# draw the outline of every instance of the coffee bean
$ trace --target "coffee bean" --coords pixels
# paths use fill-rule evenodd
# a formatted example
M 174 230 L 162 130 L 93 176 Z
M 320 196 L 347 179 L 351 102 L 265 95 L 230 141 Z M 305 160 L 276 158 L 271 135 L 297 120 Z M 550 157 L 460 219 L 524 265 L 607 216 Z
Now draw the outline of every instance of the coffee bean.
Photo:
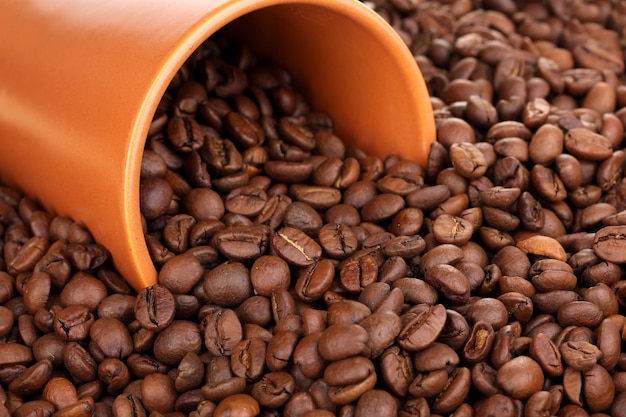
M 381 355 L 384 349 L 393 344 L 394 341 L 401 331 L 402 325 L 401 320 L 397 314 L 391 311 L 376 311 L 372 314 L 364 319 L 359 323 L 367 332 L 369 336 L 366 349 L 363 351 L 364 355 L 375 358 Z
M 105 285 L 95 277 L 84 273 L 77 273 L 72 278 L 64 287 L 60 294 L 60 301 L 64 306 L 79 305 L 86 306 L 90 312 L 96 311 L 98 305 L 107 295 L 107 291 Z
M 594 345 L 585 341 L 569 341 L 571 342 L 562 343 L 559 347 L 564 362 L 573 369 L 579 371 L 583 371 L 591 369 L 595 365 L 602 355 L 601 351 Z
M 609 319 L 605 319 L 601 323 L 597 331 L 597 341 L 596 343 L 602 354 L 600 361 L 600 365 L 609 370 L 614 369 L 618 362 L 621 349 L 620 339 L 621 335 L 621 325 Z
M 228 397 L 219 403 L 215 409 L 213 414 L 217 417 L 224 417 L 235 414 L 235 413 L 244 417 L 253 417 L 259 414 L 260 410 L 259 403 L 252 396 L 245 394 L 237 394 Z
M 463 273 L 453 266 L 445 264 L 440 264 L 432 267 L 425 272 L 424 276 L 424 280 L 439 292 L 440 295 L 447 299 L 456 303 L 464 303 L 469 299 L 470 291 L 470 284 L 467 278 Z
M 339 259 L 343 259 L 353 254 L 358 249 L 358 241 L 350 226 L 339 223 L 327 223 L 320 229 L 318 238 L 320 245 L 326 254 L 332 258 Z
M 56 377 L 49 380 L 43 390 L 43 398 L 54 405 L 57 410 L 71 406 L 77 402 L 78 400 L 76 389 L 70 380 L 62 377 Z
M 602 312 L 599 307 L 592 303 L 587 301 L 571 301 L 559 307 L 557 314 L 558 320 L 561 325 L 567 326 L 572 324 L 579 325 L 586 327 L 594 328 L 602 321 Z
M 473 325 L 463 350 L 463 358 L 470 363 L 478 362 L 484 360 L 491 351 L 494 341 L 494 331 L 492 326 L 486 322 L 478 321 Z
M 61 310 L 57 313 L 53 326 L 55 333 L 63 339 L 67 341 L 81 341 L 87 338 L 90 332 L 91 327 L 94 323 L 94 317 L 89 311 L 87 307 L 75 305 Z
M 357 403 L 354 413 L 355 417 L 363 417 L 383 415 L 397 415 L 397 404 L 392 396 L 384 390 L 373 390 L 367 392 L 361 396 Z
M 95 354 L 105 357 L 116 358 L 126 358 L 132 351 L 132 340 L 129 331 L 119 320 L 107 317 L 96 319 L 90 328 L 89 333 Z
M 281 258 L 293 265 L 302 267 L 307 266 L 315 262 L 321 255 L 321 247 L 307 235 L 300 230 L 289 227 L 285 227 L 276 232 L 273 236 L 271 241 L 272 247 Z
M 169 206 L 173 196 L 173 191 L 170 185 L 165 179 L 157 177 L 147 177 L 141 183 L 141 188 L 140 192 L 141 200 L 140 202 L 141 212 L 148 220 L 152 220 L 165 213 Z
M 361 213 L 363 220 L 368 221 L 377 222 L 388 219 L 396 215 L 399 211 L 403 209 L 405 204 L 404 199 L 395 194 L 385 193 L 376 196 L 363 206 Z
M 332 262 L 324 259 L 308 266 L 299 277 L 295 286 L 295 290 L 298 297 L 304 301 L 314 301 L 320 298 L 330 287 L 334 278 L 335 272 L 335 268 Z
M 447 413 L 459 407 L 463 402 L 467 396 L 471 387 L 471 380 L 469 368 L 464 367 L 460 367 L 455 369 L 454 369 L 450 375 L 443 391 L 435 397 L 432 408 L 437 413 Z
M 551 376 L 558 376 L 562 375 L 564 368 L 561 359 L 561 353 L 558 347 L 554 343 L 553 341 L 543 334 L 538 334 L 531 343 L 529 349 L 529 354 L 543 369 L 546 375 Z
M 39 415 L 51 414 L 55 412 L 54 405 L 44 400 L 32 400 L 34 401 L 29 401 L 22 404 L 16 405 L 13 415 L 20 417 L 25 417 L 30 415 L 34 415 L 41 414 Z
M 273 255 L 267 255 L 259 257 L 255 260 L 250 270 L 250 280 L 254 290 L 258 295 L 269 296 L 274 289 L 279 288 L 288 288 L 290 280 L 290 273 L 288 264 L 280 257 Z
M 134 315 L 143 328 L 152 331 L 158 331 L 169 326 L 174 319 L 175 311 L 175 301 L 173 295 L 163 286 L 157 285 L 144 288 L 137 296 L 134 306 Z
M 342 287 L 347 291 L 354 294 L 358 294 L 363 288 L 371 284 L 377 280 L 378 272 L 378 264 L 376 260 L 376 253 L 372 251 L 363 250 L 363 252 L 354 255 L 342 261 L 339 267 L 340 271 L 340 282 Z
M 464 255 L 462 249 L 455 245 L 449 244 L 441 244 L 427 251 L 422 257 L 420 264 L 420 271 L 425 272 L 433 266 L 441 264 L 450 264 L 452 265 L 462 259 Z
M 327 366 L 324 372 L 324 380 L 329 386 L 328 396 L 331 402 L 337 405 L 343 405 L 351 403 L 373 388 L 377 379 L 377 375 L 371 361 L 361 356 L 354 356 L 333 362 Z
M 626 207 L 622 148 L 625 97 L 619 76 L 624 63 L 619 50 L 620 6 L 578 2 L 569 6 L 485 1 L 480 7 L 462 1 L 419 8 L 411 2 L 382 0 L 370 5 L 396 30 L 416 58 L 432 97 L 438 140 L 430 146 L 425 167 L 395 155 L 375 156 L 343 143 L 329 116 L 311 108 L 291 85 L 291 75 L 273 65 L 260 64 L 247 47 L 232 48 L 225 40 L 208 40 L 177 72 L 159 104 L 148 133 L 140 174 L 140 204 L 148 250 L 159 274 L 159 285 L 135 293 L 111 267 L 107 250 L 96 243 L 83 224 L 45 212 L 35 200 L 0 185 L 0 335 L 5 339 L 0 378 L 8 392 L 2 407 L 12 414 L 107 415 L 187 414 L 192 415 L 272 415 L 429 415 L 554 415 L 619 414 L 624 363 L 621 347 L 625 286 L 621 277 L 620 232 Z M 68 388 L 68 400 L 52 394 L 57 381 Z M 42 386 L 32 375 L 53 367 Z
M 285 404 L 295 390 L 295 381 L 288 372 L 271 372 L 264 375 L 261 380 L 253 385 L 252 390 L 252 396 L 258 401 L 261 406 L 273 408 L 277 408 Z
M 326 312 L 326 322 L 328 325 L 339 324 L 357 324 L 372 314 L 372 311 L 364 304 L 355 300 L 345 299 L 347 300 L 339 300 L 329 306 Z
M 241 262 L 227 262 L 219 265 L 205 274 L 203 280 L 203 288 L 209 302 L 225 307 L 236 307 L 252 295 L 252 285 L 250 279 L 250 271 Z
M 622 238 L 624 231 L 621 226 L 608 226 L 601 229 L 595 234 L 593 246 L 594 252 L 600 257 L 608 261 L 620 264 L 624 262 L 620 253 L 622 253 L 620 249 Z
M 290 193 L 293 199 L 307 204 L 317 210 L 325 210 L 341 202 L 341 192 L 335 188 L 331 187 L 315 186 L 311 186 L 300 184 L 295 184 L 290 187 Z
M 499 386 L 508 394 L 515 398 L 524 399 L 529 397 L 536 392 L 541 390 L 544 380 L 543 371 L 539 364 L 528 356 L 518 356 L 505 364 L 498 370 L 496 378 Z
M 412 351 L 418 351 L 425 348 L 435 341 L 443 329 L 446 319 L 446 312 L 444 306 L 440 304 L 424 310 L 413 317 L 400 332 L 398 336 L 398 344 L 405 349 Z
M 81 346 L 76 342 L 70 342 L 63 348 L 63 363 L 72 376 L 79 381 L 92 381 L 96 379 L 97 375 L 97 365 L 95 359 Z
M 211 239 L 212 245 L 218 249 L 224 256 L 231 260 L 240 262 L 252 260 L 266 253 L 268 246 L 268 237 L 265 231 L 262 227 L 253 225 L 232 225 L 224 228 L 216 232 Z
M 200 330 L 195 323 L 182 320 L 175 320 L 165 329 L 160 331 L 154 341 L 154 356 L 159 361 L 169 365 L 177 364 L 189 352 L 199 353 L 202 341 Z
M 583 379 L 584 383 L 583 391 L 585 400 L 590 410 L 596 412 L 608 409 L 614 400 L 615 392 L 614 384 L 612 379 L 606 368 L 599 365 L 595 365 L 589 370 L 584 372 Z
M 601 135 L 584 128 L 575 128 L 570 130 L 565 134 L 564 139 L 565 149 L 570 153 L 578 158 L 590 160 L 602 160 L 611 156 L 612 148 L 610 143 L 607 138 Z
M 341 359 L 356 355 L 362 352 L 367 345 L 369 339 L 369 335 L 365 329 L 361 326 L 356 324 L 335 324 L 330 326 L 321 333 L 318 345 L 320 355 L 326 360 L 332 361 Z

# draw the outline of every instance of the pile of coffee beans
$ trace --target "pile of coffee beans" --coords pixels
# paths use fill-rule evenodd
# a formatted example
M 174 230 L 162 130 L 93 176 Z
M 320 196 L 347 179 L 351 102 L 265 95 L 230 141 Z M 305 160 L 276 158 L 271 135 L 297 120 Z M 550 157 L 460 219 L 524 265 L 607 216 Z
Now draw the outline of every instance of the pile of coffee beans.
M 160 103 L 147 137 L 141 172 L 141 209 L 148 249 L 159 274 L 159 284 L 135 293 L 111 266 L 108 252 L 78 223 L 43 211 L 37 202 L 6 186 L 0 190 L 0 416 L 226 417 L 231 416 L 339 417 L 626 416 L 626 278 L 626 193 L 624 135 L 626 120 L 626 79 L 624 75 L 626 1 L 398 0 L 369 0 L 364 2 L 387 20 L 413 52 L 429 88 L 437 125 L 437 141 L 432 144 L 426 168 L 394 156 L 374 157 L 341 142 L 328 115 L 312 109 L 293 86 L 290 74 L 217 36 L 210 39 L 181 67 Z

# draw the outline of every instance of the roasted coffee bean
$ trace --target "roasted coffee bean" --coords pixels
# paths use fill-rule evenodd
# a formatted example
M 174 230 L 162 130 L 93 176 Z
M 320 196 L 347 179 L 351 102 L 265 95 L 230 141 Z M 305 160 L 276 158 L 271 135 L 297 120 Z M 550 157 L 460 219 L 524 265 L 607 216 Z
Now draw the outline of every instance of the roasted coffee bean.
M 323 259 L 307 267 L 298 278 L 295 287 L 296 295 L 304 301 L 314 301 L 322 297 L 325 292 L 329 289 L 332 284 L 335 274 L 335 267 L 330 260 Z
M 608 139 L 600 134 L 593 132 L 585 128 L 572 128 L 564 135 L 564 144 L 567 151 L 578 158 L 588 160 L 603 160 L 611 156 L 612 148 Z
M 469 393 L 471 386 L 471 378 L 469 369 L 465 367 L 460 367 L 453 370 L 449 376 L 443 391 L 435 397 L 432 407 L 433 411 L 437 413 L 448 413 L 457 408 L 463 403 Z
M 299 335 L 296 331 L 290 330 L 284 330 L 276 329 L 273 336 L 269 341 L 267 345 L 265 360 L 266 365 L 270 370 L 275 372 L 284 371 L 293 355 L 294 350 L 299 339 Z
M 375 196 L 365 204 L 361 210 L 361 216 L 364 221 L 378 222 L 392 218 L 394 216 L 404 208 L 405 202 L 403 198 L 396 194 L 384 193 Z
M 458 173 L 464 177 L 470 179 L 476 179 L 483 175 L 487 169 L 487 163 L 483 154 L 473 143 L 455 143 L 450 146 L 450 158 L 453 166 Z
M 260 413 L 260 406 L 256 399 L 249 395 L 245 394 L 236 394 L 228 397 L 219 403 L 212 413 L 217 417 L 224 417 L 236 414 L 245 417 L 254 417 Z
M 620 243 L 626 205 L 622 147 L 625 100 L 619 39 L 623 22 L 620 4 L 581 2 L 537 4 L 484 1 L 481 5 L 462 1 L 437 4 L 379 0 L 367 5 L 383 17 L 411 50 L 425 78 L 435 116 L 437 141 L 430 146 L 424 168 L 397 155 L 371 155 L 343 142 L 330 117 L 313 109 L 291 85 L 292 75 L 272 64 L 261 64 L 246 46 L 233 48 L 225 38 L 207 40 L 178 71 L 160 102 L 150 127 L 140 171 L 140 204 L 147 248 L 158 272 L 159 285 L 134 292 L 111 267 L 108 254 L 79 222 L 45 212 L 35 200 L 0 185 L 0 379 L 7 392 L 0 392 L 0 407 L 9 415 L 225 415 L 459 415 L 621 415 L 624 357 L 621 353 L 626 297 Z
M 164 373 L 168 371 L 168 366 L 160 362 L 152 357 L 136 353 L 132 353 L 128 358 L 126 362 L 132 374 L 140 378 L 142 378 L 152 373 L 158 372 L 159 373 Z
M 622 255 L 621 246 L 625 230 L 622 226 L 608 226 L 601 229 L 595 234 L 593 245 L 594 252 L 600 257 L 605 260 L 619 264 L 624 263 L 625 261 Z
M 79 401 L 76 389 L 70 380 L 62 377 L 56 377 L 49 380 L 43 390 L 43 398 L 47 401 L 51 403 L 59 410 L 63 408 L 68 407 Z
M 559 349 L 562 356 L 563 362 L 576 371 L 583 371 L 590 370 L 595 365 L 602 355 L 601 351 L 594 345 L 585 341 L 570 341 L 560 344 Z
M 325 210 L 341 202 L 341 192 L 335 188 L 331 187 L 315 186 L 311 186 L 300 184 L 295 184 L 290 187 L 290 194 L 294 201 L 299 201 L 307 204 L 317 210 Z
M 525 356 L 519 356 L 506 363 L 498 369 L 496 377 L 498 385 L 508 394 L 517 399 L 526 399 L 536 392 L 541 390 L 543 385 L 544 379 L 542 368 L 538 363 L 529 357 Z
M 503 326 L 495 335 L 493 350 L 491 354 L 491 362 L 497 369 L 512 359 L 514 354 L 515 342 L 521 337 L 522 327 L 519 322 L 514 322 L 514 323 Z
M 51 290 L 52 282 L 51 276 L 46 272 L 39 272 L 31 275 L 25 283 L 21 291 L 24 295 L 23 301 L 27 312 L 34 315 L 40 308 L 44 308 L 48 301 Z
M 445 369 L 441 369 L 422 374 L 418 374 L 409 386 L 409 392 L 416 397 L 424 397 L 428 398 L 433 397 L 440 393 L 448 382 L 448 373 Z
M 391 395 L 385 391 L 381 390 L 372 390 L 363 394 L 358 401 L 354 413 L 355 417 L 365 417 L 383 415 L 397 415 L 397 403 Z
M 269 245 L 268 237 L 262 227 L 251 225 L 235 225 L 228 226 L 216 232 L 211 239 L 212 245 L 216 247 L 224 256 L 231 260 L 243 262 L 255 259 L 260 256 L 265 254 Z
M 235 311 L 240 320 L 242 325 L 249 324 L 255 324 L 261 326 L 266 326 L 273 319 L 273 315 L 270 298 L 261 296 L 252 296 L 240 304 Z
M 7 271 L 13 275 L 16 275 L 21 272 L 25 272 L 31 270 L 38 261 L 43 257 L 49 246 L 49 241 L 44 237 L 40 237 L 34 236 L 25 242 L 7 265 Z
M 472 327 L 462 353 L 465 360 L 470 363 L 478 362 L 483 360 L 490 354 L 494 341 L 494 331 L 492 326 L 488 322 L 477 321 Z
M 596 305 L 588 301 L 571 301 L 559 307 L 557 311 L 557 317 L 560 324 L 565 327 L 572 325 L 594 328 L 599 325 L 603 318 L 601 309 Z
M 392 345 L 394 341 L 399 334 L 402 328 L 402 322 L 398 315 L 392 311 L 383 310 L 381 311 L 376 311 L 359 323 L 369 334 L 366 349 L 363 351 L 364 355 L 375 358 L 381 355 L 384 349 Z
M 433 223 L 433 233 L 438 242 L 444 244 L 448 243 L 451 244 L 462 245 L 468 242 L 472 236 L 474 231 L 473 225 L 468 221 L 460 217 L 446 214 L 442 214 L 435 219 Z
M 497 393 L 487 398 L 477 407 L 476 411 L 477 415 L 482 416 L 492 415 L 496 413 L 503 416 L 515 416 L 515 405 L 512 399 L 504 394 Z M 530 403 L 530 398 L 527 402 Z M 540 391 L 546 393 L 546 391 Z
M 438 304 L 421 312 L 416 314 L 404 327 L 400 332 L 398 336 L 398 342 L 401 347 L 410 351 L 419 351 L 425 348 L 435 341 L 443 330 L 446 320 L 446 311 L 444 305 Z
M 312 236 L 317 236 L 324 223 L 320 214 L 309 204 L 300 201 L 296 201 L 286 206 L 283 221 L 284 225 L 294 228 L 299 229 Z
M 305 377 L 314 379 L 321 377 L 326 365 L 326 361 L 320 354 L 317 346 L 321 334 L 321 330 L 309 334 L 300 339 L 293 352 L 293 363 Z
M 55 411 L 54 405 L 44 400 L 32 400 L 24 403 L 20 405 L 16 405 L 15 409 L 13 414 L 18 417 L 25 417 L 33 415 L 45 415 L 47 414 L 52 415 Z
M 209 302 L 224 307 L 235 307 L 241 304 L 245 300 L 252 296 L 253 290 L 250 278 L 250 272 L 241 262 L 229 261 L 221 264 L 204 274 L 203 283 L 203 288 Z
M 125 363 L 118 359 L 112 358 L 107 358 L 98 365 L 98 378 L 107 385 L 107 392 L 111 394 L 116 394 L 121 392 L 130 382 L 131 375 L 129 370 Z
M 373 364 L 370 360 L 360 356 L 355 356 L 332 362 L 326 368 L 323 378 L 325 382 L 329 386 L 328 397 L 332 403 L 339 405 L 343 405 L 351 403 L 373 388 L 377 380 L 377 375 Z
M 597 339 L 596 343 L 602 354 L 599 364 L 608 370 L 612 370 L 618 363 L 621 350 L 621 333 L 622 325 L 610 319 L 604 319 L 598 327 L 596 334 Z
M 375 282 L 378 276 L 378 264 L 376 258 L 376 253 L 373 251 L 363 250 L 363 251 L 343 260 L 339 267 L 339 273 L 341 286 L 350 293 L 357 294 L 365 287 Z
M 361 326 L 356 324 L 334 324 L 325 329 L 320 336 L 318 347 L 320 355 L 326 360 L 332 361 L 341 359 L 356 355 L 362 352 L 366 347 L 369 339 L 369 335 L 365 329 Z
M 263 376 L 261 380 L 254 384 L 252 388 L 252 396 L 258 401 L 261 406 L 272 408 L 276 408 L 280 407 L 286 403 L 293 393 L 295 389 L 295 382 L 292 376 L 286 372 L 269 372 Z
M 126 358 L 132 351 L 132 340 L 128 329 L 117 319 L 104 317 L 94 321 L 89 330 L 89 335 L 91 339 L 90 348 L 95 355 L 114 358 Z
M 175 402 L 177 397 L 177 393 L 174 386 L 174 382 L 166 375 L 158 373 L 147 375 L 141 382 L 141 402 L 148 412 L 154 412 L 166 413 L 174 411 Z
M 468 321 L 473 322 L 477 322 L 482 321 L 489 324 L 494 330 L 498 330 L 507 323 L 508 313 L 503 303 L 498 299 L 490 297 L 485 297 L 474 301 L 469 305 L 465 316 Z
M 142 180 L 140 194 L 141 198 L 140 202 L 141 212 L 148 220 L 153 220 L 166 212 L 169 206 L 173 196 L 173 191 L 170 185 L 165 179 L 158 177 L 149 177 Z
M 437 342 L 436 342 L 431 344 L 426 348 L 415 353 L 413 357 L 413 364 L 417 372 L 428 372 L 449 367 L 456 367 L 460 362 L 459 355 L 450 346 Z
M 387 387 L 396 395 L 403 397 L 408 393 L 409 386 L 415 377 L 415 373 L 409 353 L 397 346 L 392 346 L 385 350 L 380 357 L 380 370 L 381 376 Z
M 98 305 L 107 295 L 106 287 L 102 282 L 92 275 L 84 273 L 76 273 L 72 278 L 64 287 L 60 294 L 60 301 L 64 306 L 81 305 L 87 307 L 90 312 L 96 311 Z
M 76 305 L 74 306 L 70 306 L 57 312 L 53 326 L 55 333 L 63 339 L 67 341 L 81 341 L 86 339 L 90 332 L 91 327 L 94 323 L 94 316 L 90 313 L 88 307 Z
M 344 300 L 339 300 L 331 304 L 326 311 L 326 324 L 330 325 L 337 324 L 357 324 L 373 313 L 365 304 L 355 300 L 346 299 Z
M 189 352 L 199 353 L 202 342 L 202 337 L 197 324 L 188 321 L 180 320 L 174 320 L 172 324 L 165 329 L 159 332 L 154 342 L 154 355 L 157 360 L 170 365 L 179 363 L 182 358 Z
M 430 187 L 425 187 L 414 191 L 407 195 L 406 198 L 407 205 L 410 207 L 419 209 L 423 211 L 430 211 L 448 199 L 451 195 L 450 189 L 447 185 L 443 185 L 434 185 Z
M 206 347 L 212 354 L 217 356 L 226 355 L 230 355 L 234 346 L 243 338 L 242 329 L 240 321 L 233 310 L 219 307 L 213 307 L 204 318 L 204 339 Z
M 272 235 L 271 243 L 273 250 L 282 258 L 289 263 L 293 265 L 302 267 L 310 265 L 320 258 L 321 254 L 321 246 L 300 230 L 289 227 L 284 227 Z
M 614 383 L 608 371 L 603 367 L 599 365 L 595 365 L 589 370 L 584 372 L 583 377 L 584 384 L 583 391 L 585 400 L 590 410 L 594 412 L 599 412 L 603 410 L 607 410 L 614 401 L 615 393 Z
M 40 390 L 49 380 L 52 374 L 52 361 L 49 359 L 44 359 L 25 369 L 21 374 L 11 381 L 8 387 L 9 390 L 19 395 L 30 395 Z
M 561 359 L 561 353 L 559 349 L 552 340 L 551 340 L 544 334 L 538 333 L 533 339 L 529 347 L 529 354 L 543 369 L 545 374 L 551 377 L 556 377 L 562 375 L 564 368 Z
M 92 381 L 96 379 L 97 375 L 97 365 L 95 359 L 81 346 L 76 342 L 70 342 L 63 348 L 63 362 L 66 368 L 75 379 L 79 381 Z
M 134 306 L 134 313 L 136 318 L 143 328 L 152 331 L 158 331 L 167 327 L 173 321 L 175 313 L 175 301 L 173 295 L 163 286 L 158 285 L 145 288 L 138 294 Z
M 432 267 L 427 270 L 424 275 L 424 280 L 439 292 L 441 296 L 455 303 L 463 303 L 468 301 L 470 294 L 470 284 L 468 279 L 463 273 L 453 266 L 445 264 L 440 264 Z

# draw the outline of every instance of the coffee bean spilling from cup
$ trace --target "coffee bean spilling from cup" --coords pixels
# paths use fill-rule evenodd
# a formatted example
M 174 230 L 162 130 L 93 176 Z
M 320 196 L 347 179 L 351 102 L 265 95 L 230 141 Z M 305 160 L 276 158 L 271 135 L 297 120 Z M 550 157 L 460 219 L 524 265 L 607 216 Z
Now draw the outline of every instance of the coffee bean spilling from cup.
M 483 1 L 479 9 L 470 0 L 432 1 L 375 0 L 364 2 L 390 23 L 414 54 L 429 88 L 437 122 L 437 140 L 431 147 L 426 168 L 393 155 L 377 157 L 345 144 L 333 129 L 332 118 L 309 105 L 286 71 L 217 35 L 204 43 L 176 74 L 159 105 L 149 130 L 141 170 L 141 209 L 147 247 L 158 272 L 159 284 L 135 293 L 111 265 L 108 251 L 75 221 L 47 213 L 35 201 L 6 186 L 0 191 L 0 416 L 269 416 L 302 417 L 437 416 L 626 416 L 626 279 L 626 194 L 624 138 L 626 99 L 623 41 L 626 31 L 626 2 L 569 0 L 540 2 Z

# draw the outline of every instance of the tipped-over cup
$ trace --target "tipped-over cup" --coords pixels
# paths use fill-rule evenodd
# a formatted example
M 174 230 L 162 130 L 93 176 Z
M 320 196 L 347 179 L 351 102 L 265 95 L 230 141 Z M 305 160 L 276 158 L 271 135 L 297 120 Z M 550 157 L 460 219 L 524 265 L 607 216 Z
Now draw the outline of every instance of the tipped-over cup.
M 0 181 L 18 188 L 41 203 L 45 209 L 83 224 L 98 242 L 110 251 L 115 268 L 137 290 L 157 283 L 157 272 L 146 247 L 139 205 L 140 167 L 148 130 L 158 104 L 172 78 L 185 61 L 210 35 L 223 28 L 261 57 L 271 59 L 291 73 L 296 87 L 314 109 L 328 113 L 333 120 L 336 134 L 348 143 L 380 157 L 393 153 L 425 166 L 430 145 L 435 138 L 435 125 L 428 92 L 413 55 L 392 28 L 382 18 L 357 0 L 162 0 L 139 1 L 111 0 L 93 2 L 81 0 L 59 0 L 51 1 L 5 1 L 0 16 L 0 170 Z

